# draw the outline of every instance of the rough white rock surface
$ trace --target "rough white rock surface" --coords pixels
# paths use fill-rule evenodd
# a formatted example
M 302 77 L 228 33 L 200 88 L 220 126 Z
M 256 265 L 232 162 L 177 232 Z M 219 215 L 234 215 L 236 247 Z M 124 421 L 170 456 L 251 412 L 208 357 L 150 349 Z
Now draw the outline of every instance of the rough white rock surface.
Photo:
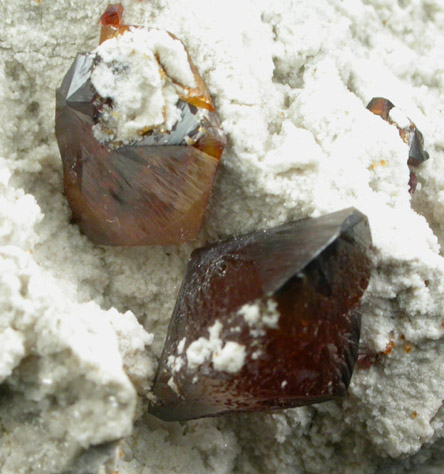
M 192 88 L 196 86 L 194 76 L 183 44 L 169 35 L 165 30 L 130 28 L 126 33 L 104 42 L 93 51 L 99 61 L 92 71 L 91 82 L 100 97 L 112 100 L 112 107 L 105 105 L 99 123 L 92 128 L 95 136 L 101 143 L 116 140 L 126 144 L 143 139 L 140 131 L 156 128 L 170 131 L 181 117 L 181 111 L 176 105 L 180 95 L 185 93 L 184 87 Z
M 143 414 L 158 356 L 191 247 L 123 249 L 95 247 L 70 224 L 69 210 L 62 193 L 61 162 L 54 135 L 54 92 L 77 52 L 94 50 L 98 39 L 97 21 L 106 6 L 106 0 L 18 0 L 0 2 L 0 212 L 0 473 L 112 472 L 116 468 L 121 473 L 362 473 L 441 472 L 444 429 L 444 261 L 439 251 L 444 238 L 444 3 L 440 0 L 307 0 L 270 2 L 266 0 L 179 0 L 123 1 L 126 22 L 167 29 L 183 41 L 204 78 L 218 108 L 228 140 L 202 239 L 212 240 L 306 216 L 317 215 L 353 205 L 369 215 L 374 241 L 374 273 L 363 307 L 362 349 L 371 353 L 393 348 L 369 369 L 356 369 L 346 400 L 279 412 L 234 416 L 184 423 L 165 424 Z M 408 192 L 407 148 L 394 128 L 364 108 L 374 96 L 386 97 L 406 112 L 423 133 L 431 159 L 418 169 L 418 189 L 412 200 Z M 110 457 L 122 437 L 120 457 Z

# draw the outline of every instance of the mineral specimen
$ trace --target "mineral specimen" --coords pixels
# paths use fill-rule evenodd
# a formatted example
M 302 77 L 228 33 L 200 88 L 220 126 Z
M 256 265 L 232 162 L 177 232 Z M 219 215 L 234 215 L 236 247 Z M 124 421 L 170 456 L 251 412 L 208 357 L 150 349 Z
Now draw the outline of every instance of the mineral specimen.
M 196 250 L 192 254 L 172 317 L 153 388 L 158 401 L 149 408 L 151 413 L 166 421 L 183 420 L 232 412 L 292 407 L 334 399 L 345 395 L 357 357 L 360 328 L 360 299 L 370 279 L 370 263 L 367 252 L 371 239 L 367 218 L 355 209 L 351 208 L 317 218 L 307 219 L 237 237 Z
M 394 106 L 392 102 L 387 99 L 378 97 L 371 100 L 366 108 L 373 113 L 380 116 L 389 123 L 396 126 L 403 141 L 409 145 L 409 155 L 407 163 L 410 167 L 409 192 L 413 194 L 417 185 L 417 179 L 416 174 L 412 168 L 420 165 L 429 158 L 429 154 L 424 149 L 424 139 L 422 133 L 418 130 L 413 122 Z
M 99 244 L 128 246 L 159 244 L 175 244 L 196 239 L 202 223 L 219 160 L 225 144 L 225 139 L 207 89 L 181 42 L 165 31 L 121 25 L 121 8 L 113 4 L 102 17 L 102 41 L 108 40 L 94 52 L 79 54 L 57 90 L 56 121 L 56 134 L 63 162 L 65 192 L 72 211 L 73 220 L 88 237 Z M 141 90 L 134 93 L 139 109 L 146 112 L 142 117 L 155 118 L 156 122 L 139 125 L 137 113 L 128 106 L 128 118 L 124 121 L 125 98 L 115 91 L 128 91 L 124 81 L 131 80 L 132 66 L 139 75 L 148 70 L 157 83 L 149 84 L 146 77 L 140 77 Z M 99 94 L 94 84 L 101 83 L 97 74 L 107 67 L 105 79 L 121 88 L 103 95 Z M 141 60 L 132 53 L 140 47 L 140 42 L 151 38 L 158 42 L 151 48 L 140 52 Z M 181 67 L 192 86 L 180 82 L 177 75 L 178 65 L 170 63 L 178 58 L 182 60 Z M 119 136 L 120 131 L 128 124 L 134 125 L 133 135 Z M 118 57 L 123 48 L 127 45 L 128 57 Z M 145 61 L 151 61 L 145 69 L 140 69 Z
M 367 107 L 371 112 L 382 117 L 386 121 L 396 126 L 403 141 L 409 145 L 409 151 L 408 164 L 415 167 L 418 166 L 429 158 L 428 154 L 424 149 L 424 139 L 422 133 L 418 130 L 413 122 L 412 122 L 387 99 L 383 98 L 374 98 L 368 103 Z

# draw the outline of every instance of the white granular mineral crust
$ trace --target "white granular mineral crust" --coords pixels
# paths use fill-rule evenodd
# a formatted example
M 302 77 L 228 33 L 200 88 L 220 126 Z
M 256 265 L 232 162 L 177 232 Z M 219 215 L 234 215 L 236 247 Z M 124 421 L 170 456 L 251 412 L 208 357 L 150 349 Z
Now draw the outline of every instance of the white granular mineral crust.
M 176 105 L 180 94 L 185 92 L 185 87 L 192 88 L 196 86 L 195 81 L 184 46 L 179 40 L 173 38 L 165 31 L 132 28 L 123 34 L 104 42 L 94 50 L 98 61 L 92 73 L 91 82 L 101 98 L 112 100 L 112 106 L 105 105 L 99 123 L 93 127 L 95 137 L 102 142 L 114 140 L 124 143 L 130 143 L 142 139 L 143 132 L 154 128 L 169 131 L 181 117 L 181 111 Z
M 230 473 L 354 474 L 443 472 L 444 426 L 444 260 L 440 251 L 444 236 L 444 3 L 440 0 L 280 0 L 178 0 L 124 0 L 124 22 L 168 30 L 183 42 L 213 97 L 228 139 L 199 245 L 239 233 L 354 206 L 369 216 L 373 239 L 373 277 L 363 302 L 361 352 L 374 357 L 372 364 L 356 367 L 346 400 L 281 411 L 230 416 L 183 423 L 163 423 L 145 413 L 155 370 L 191 247 L 108 248 L 95 246 L 70 223 L 70 212 L 63 194 L 61 161 L 54 134 L 55 91 L 78 52 L 93 51 L 98 45 L 98 21 L 107 4 L 107 0 L 7 0 L 0 2 L 0 296 L 0 470 L 1 474 L 54 473 Z M 372 97 L 385 97 L 406 114 L 423 134 L 430 159 L 415 170 L 419 183 L 413 198 L 409 193 L 408 149 L 395 127 L 365 109 Z M 160 105 L 142 102 L 158 94 L 142 81 L 143 95 L 135 97 L 120 130 L 129 137 L 139 125 L 138 115 L 158 124 Z M 184 70 L 173 54 L 161 63 L 171 76 Z M 94 78 L 112 93 L 114 77 Z M 138 56 L 145 46 L 138 42 L 133 44 Z M 186 363 L 186 346 L 180 356 Z M 228 365 L 230 357 L 219 359 Z
M 187 363 L 191 369 L 195 369 L 210 360 L 214 369 L 220 371 L 224 371 L 230 373 L 236 373 L 240 371 L 244 363 L 246 352 L 244 346 L 234 341 L 226 341 L 221 338 L 221 333 L 223 329 L 223 325 L 218 319 L 209 329 L 209 338 L 200 337 L 199 339 L 191 342 L 186 351 Z
M 239 315 L 242 316 L 249 326 L 255 328 L 261 328 L 265 326 L 272 328 L 278 327 L 278 323 L 280 316 L 280 314 L 278 310 L 276 301 L 269 297 L 265 302 L 257 301 L 243 305 L 239 310 Z
M 410 126 L 410 122 L 407 116 L 404 111 L 401 110 L 397 107 L 395 107 L 390 110 L 389 115 L 390 119 L 394 122 L 402 129 L 408 129 Z

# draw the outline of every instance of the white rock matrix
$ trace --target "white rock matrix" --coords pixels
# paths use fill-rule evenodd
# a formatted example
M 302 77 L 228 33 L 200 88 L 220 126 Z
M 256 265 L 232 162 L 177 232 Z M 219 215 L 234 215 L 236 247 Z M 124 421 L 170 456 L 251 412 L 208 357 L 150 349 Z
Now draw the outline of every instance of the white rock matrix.
M 290 410 L 166 424 L 146 415 L 152 380 L 191 246 L 125 249 L 96 247 L 71 224 L 69 208 L 63 194 L 61 161 L 54 134 L 55 91 L 77 52 L 91 51 L 97 46 L 100 16 L 108 3 L 104 0 L 2 0 L 0 38 L 0 473 L 44 473 L 298 473 L 411 473 L 444 472 L 440 452 L 444 446 L 444 262 L 441 251 L 444 235 L 444 3 L 440 0 L 240 0 L 123 0 L 125 22 L 166 29 L 182 40 L 205 80 L 217 106 L 228 140 L 200 243 L 354 205 L 369 216 L 374 242 L 372 280 L 364 301 L 361 350 L 371 354 L 387 351 L 369 368 L 356 368 L 346 400 Z M 365 105 L 376 96 L 388 98 L 405 112 L 423 133 L 430 160 L 417 169 L 418 186 L 413 198 L 408 191 L 407 147 L 394 127 L 366 110 Z

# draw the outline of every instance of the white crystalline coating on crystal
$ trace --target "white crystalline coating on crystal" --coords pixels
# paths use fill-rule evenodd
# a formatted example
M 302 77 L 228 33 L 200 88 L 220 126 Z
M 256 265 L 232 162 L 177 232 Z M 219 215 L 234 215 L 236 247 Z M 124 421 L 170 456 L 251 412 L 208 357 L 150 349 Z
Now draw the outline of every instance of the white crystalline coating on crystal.
M 222 347 L 222 348 L 213 352 L 212 359 L 213 367 L 219 371 L 223 371 L 231 373 L 235 373 L 239 372 L 242 368 L 244 364 L 246 353 L 245 346 L 233 341 L 227 341 Z
M 192 342 L 188 348 L 186 352 L 188 365 L 190 368 L 195 369 L 201 365 L 210 358 L 215 347 L 214 343 L 206 338 L 200 337 L 200 338 Z
M 266 301 L 265 311 L 263 311 L 262 316 L 262 321 L 264 325 L 271 328 L 275 328 L 278 326 L 278 322 L 280 317 L 280 314 L 278 310 L 276 301 L 269 297 Z
M 181 117 L 181 111 L 176 105 L 184 86 L 192 89 L 196 85 L 185 48 L 180 41 L 171 37 L 166 31 L 141 28 L 132 28 L 123 34 L 104 42 L 94 50 L 99 60 L 91 75 L 91 82 L 100 96 L 112 100 L 112 106 L 105 105 L 99 123 L 92 128 L 95 136 L 101 143 L 114 140 L 124 143 L 132 143 L 142 138 L 142 131 L 152 128 L 163 129 L 169 131 Z
M 244 305 L 239 309 L 238 314 L 247 322 L 250 327 L 250 332 L 253 337 L 263 336 L 265 333 L 264 327 L 273 328 L 277 328 L 280 316 L 276 301 L 272 298 L 267 298 L 265 301 L 261 300 L 257 300 L 252 303 L 248 303 Z
M 175 393 L 179 395 L 180 393 L 178 389 L 177 385 L 172 377 L 170 377 L 167 384 Z
M 184 364 L 185 363 L 183 358 L 181 357 L 176 357 L 172 355 L 169 355 L 167 363 L 170 368 L 171 368 L 172 372 L 176 372 L 180 371 Z
M 263 350 L 259 350 L 261 349 L 254 351 L 251 356 L 253 360 L 257 360 L 263 353 Z
M 188 365 L 191 369 L 195 369 L 211 359 L 214 369 L 219 371 L 223 371 L 231 373 L 236 373 L 240 371 L 244 363 L 245 359 L 246 351 L 244 346 L 234 341 L 228 341 L 222 340 L 220 336 L 223 326 L 220 321 L 216 321 L 209 329 L 209 338 L 200 337 L 189 345 L 186 351 Z
M 248 303 L 244 305 L 239 309 L 239 313 L 245 320 L 249 325 L 254 325 L 258 323 L 261 315 L 260 306 L 259 302 L 257 302 L 252 304 Z
M 190 343 L 186 351 L 188 366 L 192 369 L 196 369 L 206 361 L 210 359 L 215 350 L 221 347 L 222 342 L 219 338 L 222 329 L 222 325 L 218 320 L 209 329 L 209 338 L 200 337 L 196 340 Z
M 178 354 L 182 354 L 186 341 L 186 338 L 183 338 L 179 343 L 177 348 Z
M 397 124 L 401 129 L 407 129 L 410 127 L 411 123 L 406 113 L 401 109 L 397 107 L 393 107 L 389 112 L 389 116 L 391 120 Z
M 186 341 L 186 338 L 183 338 L 179 343 L 177 349 L 178 356 L 171 355 L 168 357 L 167 364 L 171 369 L 173 373 L 180 371 L 185 364 L 184 358 L 180 356 L 183 352 Z
M 223 327 L 222 323 L 218 320 L 209 328 L 210 341 L 214 341 L 216 344 L 216 341 L 220 340 L 220 335 L 223 329 Z

